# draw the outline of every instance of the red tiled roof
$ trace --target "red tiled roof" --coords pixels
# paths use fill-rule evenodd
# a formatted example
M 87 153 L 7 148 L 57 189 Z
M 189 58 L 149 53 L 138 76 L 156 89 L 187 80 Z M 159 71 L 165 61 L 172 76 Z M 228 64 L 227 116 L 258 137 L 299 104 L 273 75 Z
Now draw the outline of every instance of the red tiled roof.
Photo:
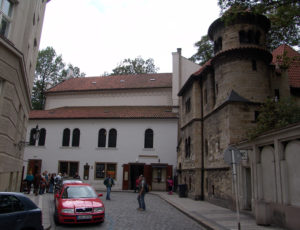
M 29 119 L 135 119 L 150 118 L 154 119 L 158 119 L 177 118 L 177 113 L 172 112 L 172 107 L 168 106 L 117 106 L 113 107 L 64 107 L 48 110 L 32 110 L 29 115 Z
M 296 88 L 300 88 L 300 54 L 289 46 L 284 44 L 285 45 L 282 45 L 277 48 L 272 52 L 273 58 L 272 64 L 277 65 L 279 65 L 283 62 L 276 57 L 281 56 L 285 53 L 288 58 L 292 58 L 297 57 L 297 60 L 295 60 L 291 62 L 287 71 L 288 71 L 289 82 L 290 86 Z
M 163 88 L 167 87 L 168 88 L 172 87 L 172 73 L 159 73 L 157 74 L 150 74 L 128 75 L 120 75 L 101 77 L 95 77 L 73 78 L 69 79 L 55 86 L 47 91 L 47 93 L 57 92 L 76 91 L 89 91 L 100 90 L 123 89 L 146 88 Z

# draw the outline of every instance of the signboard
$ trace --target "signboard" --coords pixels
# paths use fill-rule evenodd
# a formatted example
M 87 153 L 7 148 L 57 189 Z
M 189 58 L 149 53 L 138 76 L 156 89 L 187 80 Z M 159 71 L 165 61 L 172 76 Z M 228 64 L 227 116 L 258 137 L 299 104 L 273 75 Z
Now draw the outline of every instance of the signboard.
M 240 163 L 242 159 L 240 151 L 236 148 L 232 146 L 229 146 L 224 152 L 224 161 L 230 165 L 234 163 L 237 164 L 239 164 Z

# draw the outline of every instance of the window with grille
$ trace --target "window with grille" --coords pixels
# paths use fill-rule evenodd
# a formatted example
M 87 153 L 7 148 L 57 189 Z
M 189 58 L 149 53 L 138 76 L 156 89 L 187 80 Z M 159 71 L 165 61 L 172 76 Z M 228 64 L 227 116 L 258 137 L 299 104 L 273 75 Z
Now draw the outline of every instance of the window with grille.
M 145 131 L 145 135 L 144 148 L 153 148 L 153 131 L 152 129 L 148 129 Z
M 117 133 L 116 129 L 111 129 L 109 132 L 109 138 L 108 147 L 114 147 L 114 148 L 116 147 L 117 139 Z
M 65 130 L 64 128 L 63 135 L 62 146 L 68 147 L 70 142 L 70 129 L 66 128 Z
M 98 147 L 106 147 L 106 130 L 104 129 L 100 129 L 98 135 Z

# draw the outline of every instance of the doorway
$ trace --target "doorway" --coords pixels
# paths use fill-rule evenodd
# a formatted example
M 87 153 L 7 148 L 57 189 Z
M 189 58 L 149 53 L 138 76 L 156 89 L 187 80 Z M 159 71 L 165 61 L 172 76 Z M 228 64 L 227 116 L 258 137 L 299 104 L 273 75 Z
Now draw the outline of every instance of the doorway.
M 37 173 L 41 173 L 42 160 L 29 159 L 28 164 L 27 171 L 27 175 L 31 170 L 33 176 L 34 175 Z
M 130 164 L 130 185 L 129 189 L 134 190 L 135 188 L 135 184 L 136 180 L 140 175 L 144 174 L 144 164 Z

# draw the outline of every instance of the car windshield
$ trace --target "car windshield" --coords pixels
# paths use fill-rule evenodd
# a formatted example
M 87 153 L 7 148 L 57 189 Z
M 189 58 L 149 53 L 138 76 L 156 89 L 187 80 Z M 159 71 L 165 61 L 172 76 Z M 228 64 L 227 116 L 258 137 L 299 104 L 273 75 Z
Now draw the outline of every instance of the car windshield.
M 65 188 L 63 194 L 62 193 L 62 198 L 96 198 L 97 196 L 97 195 L 92 187 L 88 186 L 69 186 Z

